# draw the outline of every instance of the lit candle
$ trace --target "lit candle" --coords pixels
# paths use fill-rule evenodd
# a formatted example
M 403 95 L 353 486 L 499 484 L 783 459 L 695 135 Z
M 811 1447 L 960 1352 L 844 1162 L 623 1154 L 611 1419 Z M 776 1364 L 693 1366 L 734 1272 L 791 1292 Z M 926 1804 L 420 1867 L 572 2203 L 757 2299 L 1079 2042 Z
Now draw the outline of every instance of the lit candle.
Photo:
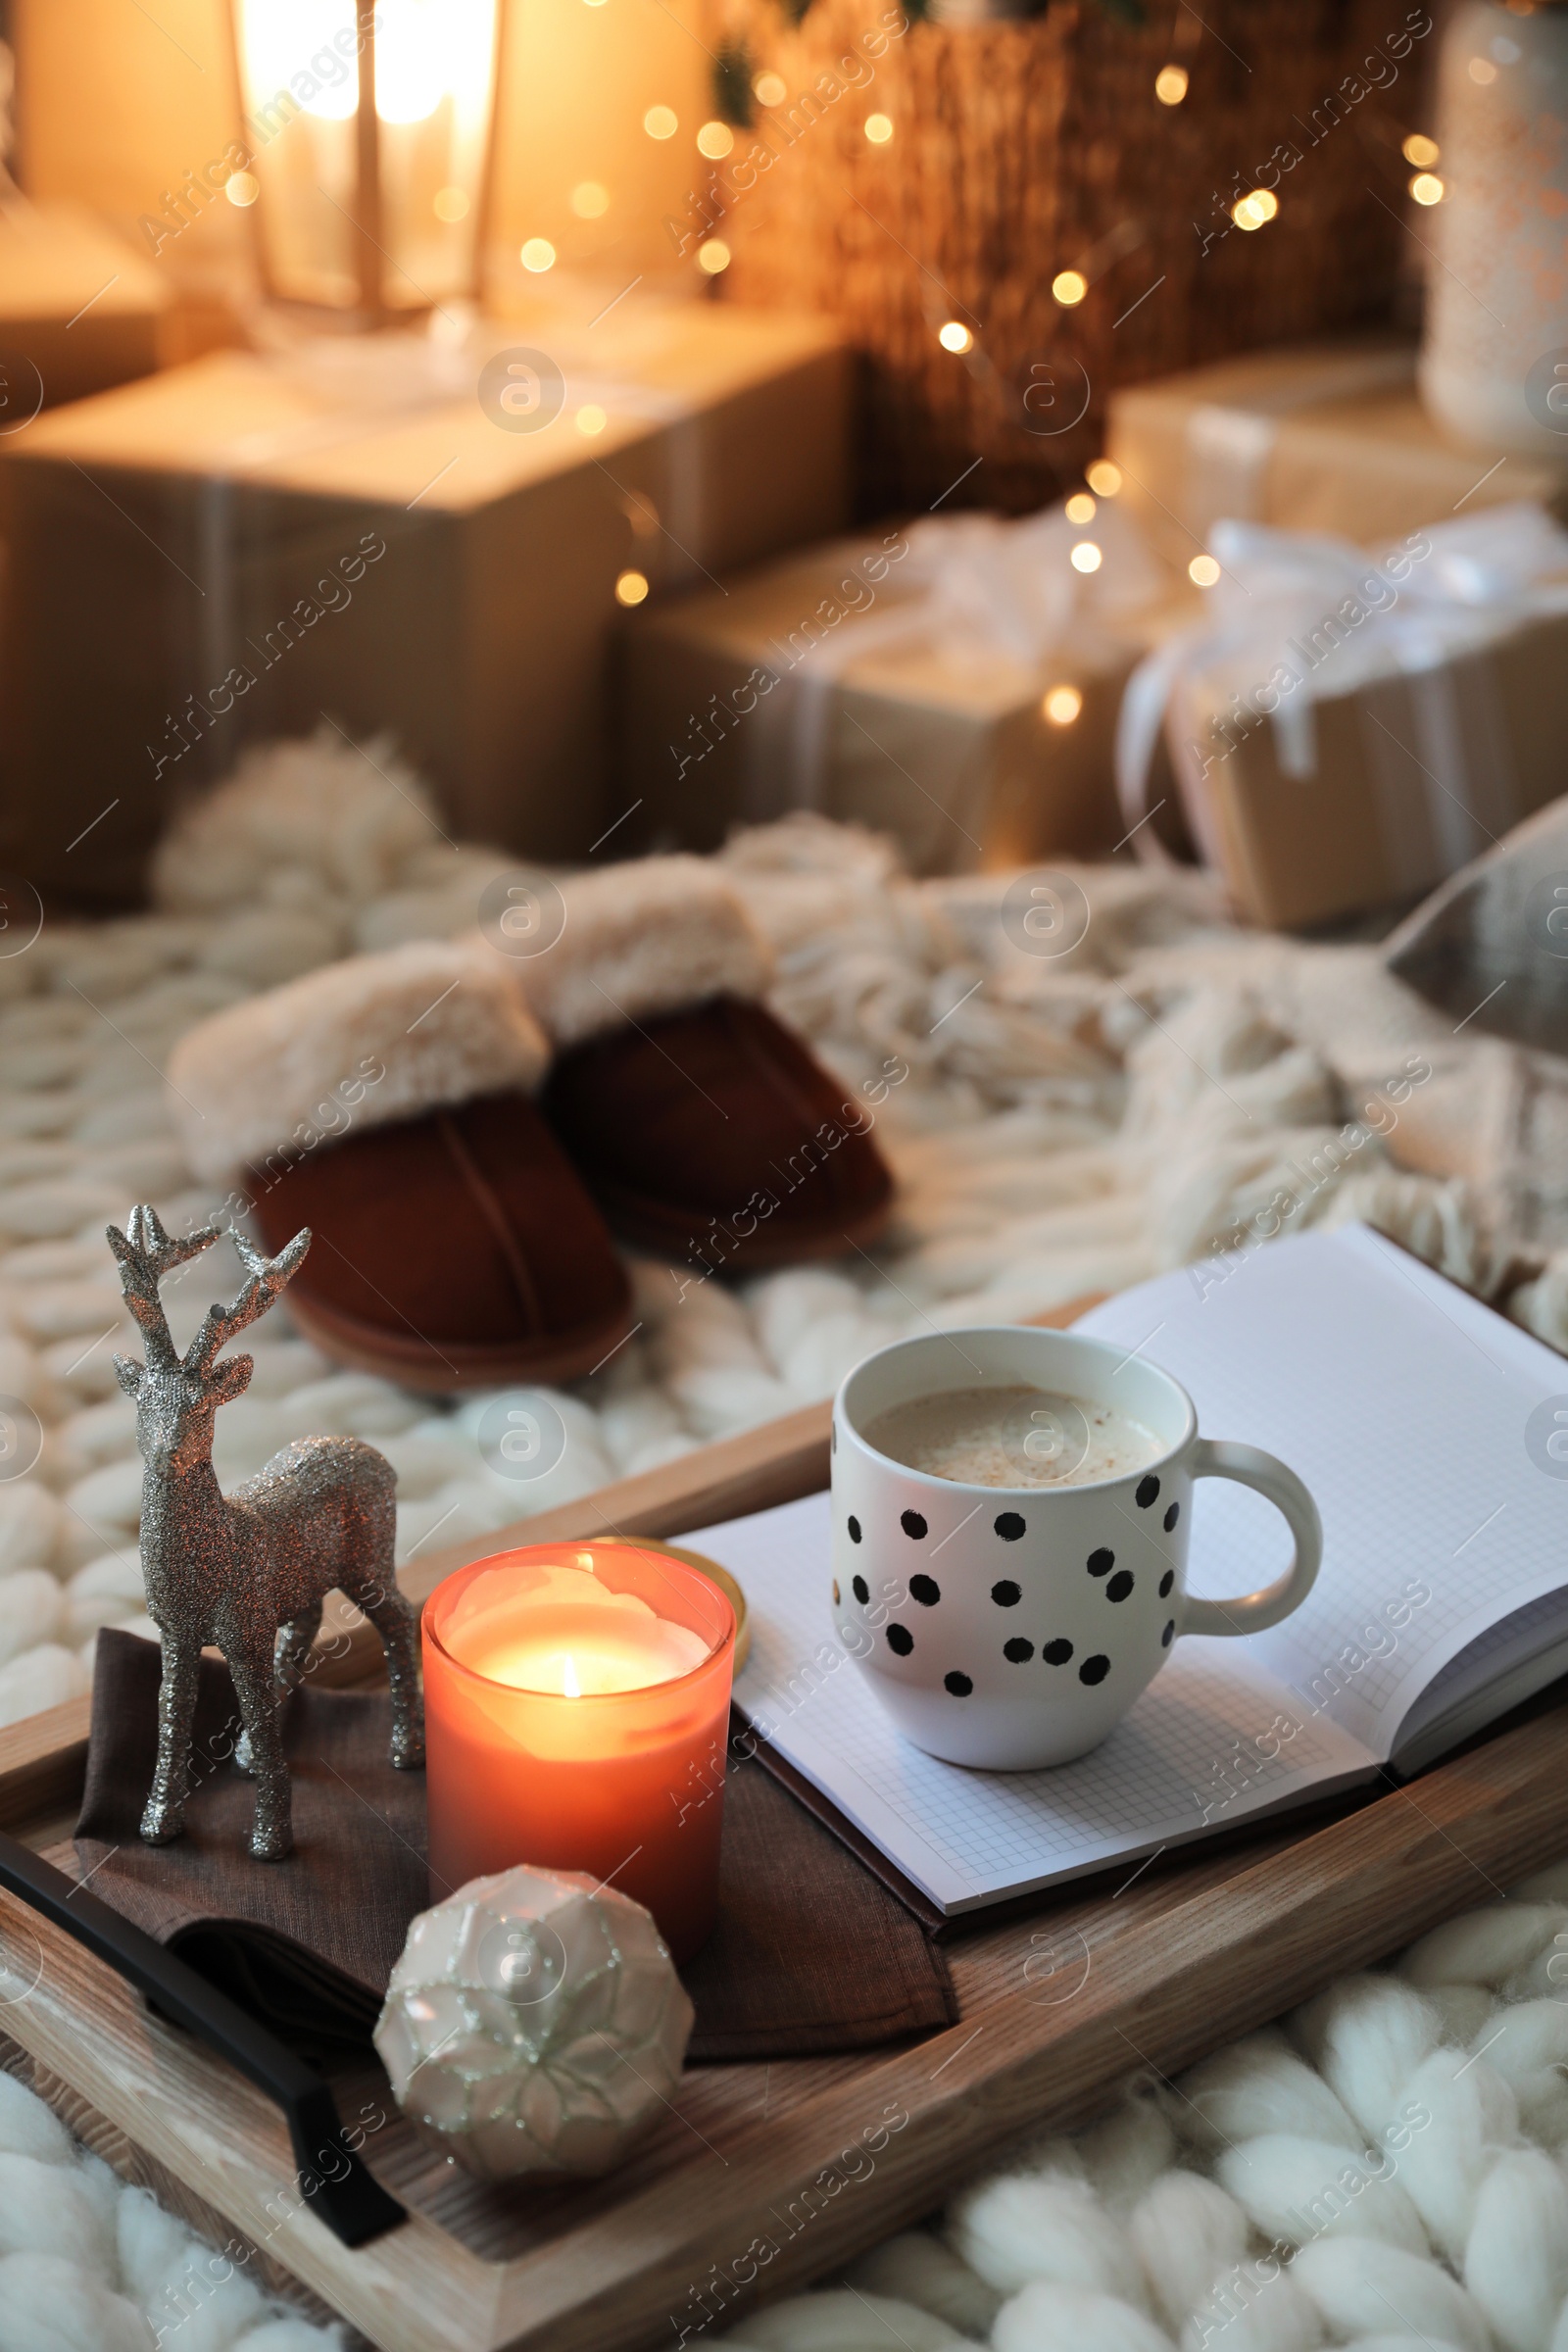
M 727 1598 L 707 1577 L 668 1554 L 622 1544 L 530 1546 L 474 1563 L 440 1584 L 423 1611 L 429 1853 L 433 1893 L 442 1897 L 469 1880 L 524 1863 L 582 1871 L 647 1905 L 678 1960 L 695 1952 L 712 1926 L 716 1903 L 723 1778 L 736 1618 Z

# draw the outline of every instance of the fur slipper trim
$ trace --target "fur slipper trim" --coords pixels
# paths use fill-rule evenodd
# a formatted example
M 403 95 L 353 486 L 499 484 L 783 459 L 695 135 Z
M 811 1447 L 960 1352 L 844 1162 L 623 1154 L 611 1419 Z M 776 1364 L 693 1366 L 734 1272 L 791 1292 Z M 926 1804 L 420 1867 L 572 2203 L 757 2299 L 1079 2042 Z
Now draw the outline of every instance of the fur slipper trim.
M 494 1092 L 535 1089 L 550 1061 L 549 1044 L 493 955 L 466 942 L 418 942 L 332 964 L 225 1009 L 198 1025 L 177 1043 L 169 1065 L 170 1100 L 191 1165 L 204 1180 L 224 1181 L 278 1154 L 292 1157 L 355 1127 L 383 1124 Z
M 558 1050 L 570 1048 L 625 1022 L 682 1009 L 721 994 L 757 999 L 773 977 L 770 950 L 734 887 L 708 862 L 694 857 L 674 856 L 631 861 L 562 881 L 566 925 L 551 949 L 514 964 L 516 986 Z

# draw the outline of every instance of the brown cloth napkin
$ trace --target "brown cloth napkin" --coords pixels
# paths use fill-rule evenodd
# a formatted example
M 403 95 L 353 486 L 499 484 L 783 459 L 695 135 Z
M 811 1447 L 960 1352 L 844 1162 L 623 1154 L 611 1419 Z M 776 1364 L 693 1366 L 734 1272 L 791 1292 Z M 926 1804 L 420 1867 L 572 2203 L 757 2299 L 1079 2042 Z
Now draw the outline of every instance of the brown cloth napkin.
M 395 1772 L 388 1763 L 389 1702 L 385 1695 L 300 1689 L 290 1706 L 286 1735 L 293 1784 L 294 1853 L 281 1865 L 259 1864 L 247 1851 L 255 1786 L 230 1763 L 240 1722 L 226 1666 L 203 1658 L 194 1730 L 193 1787 L 183 1838 L 163 1848 L 143 1844 L 137 1828 L 155 1764 L 160 1650 L 149 1641 L 109 1628 L 99 1634 L 84 1800 L 74 1838 L 80 1868 L 102 1899 L 183 1957 L 295 2046 L 313 2051 L 367 2042 L 412 1918 L 427 1905 L 424 1775 Z M 707 1945 L 681 1973 L 698 2014 L 689 2055 L 698 2060 L 778 2058 L 866 2048 L 956 2023 L 958 2009 L 947 1965 L 905 1905 L 760 1765 L 732 1757 L 726 1783 L 718 1923 Z

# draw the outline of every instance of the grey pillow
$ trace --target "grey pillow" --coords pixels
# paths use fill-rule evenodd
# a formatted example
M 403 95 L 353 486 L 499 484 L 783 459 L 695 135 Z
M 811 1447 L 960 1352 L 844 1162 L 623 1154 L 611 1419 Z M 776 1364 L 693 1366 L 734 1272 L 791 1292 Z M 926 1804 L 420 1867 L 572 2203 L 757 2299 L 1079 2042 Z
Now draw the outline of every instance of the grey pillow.
M 1513 829 L 1494 848 L 1447 879 L 1403 921 L 1385 945 L 1385 961 L 1392 972 L 1457 1020 L 1537 1048 L 1568 1054 L 1568 797 L 1553 802 Z

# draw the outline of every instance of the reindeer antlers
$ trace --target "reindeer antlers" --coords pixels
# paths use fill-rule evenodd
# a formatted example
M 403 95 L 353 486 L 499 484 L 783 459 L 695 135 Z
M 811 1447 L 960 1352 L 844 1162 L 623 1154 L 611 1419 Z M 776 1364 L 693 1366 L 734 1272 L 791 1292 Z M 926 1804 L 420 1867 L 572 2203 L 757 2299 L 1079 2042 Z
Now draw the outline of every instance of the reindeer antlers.
M 300 1265 L 311 1244 L 312 1234 L 308 1227 L 297 1234 L 274 1258 L 269 1258 L 236 1231 L 231 1237 L 248 1272 L 248 1279 L 229 1307 L 211 1306 L 183 1361 L 187 1370 L 209 1372 L 220 1350 L 270 1308 Z
M 172 1368 L 177 1358 L 157 1288 L 164 1274 L 195 1257 L 220 1238 L 218 1227 L 203 1228 L 180 1240 L 168 1235 L 152 1206 L 140 1203 L 131 1209 L 124 1234 L 112 1225 L 107 1228 L 108 1243 L 120 1266 L 122 1292 L 133 1317 L 142 1329 L 147 1359 L 163 1368 Z
M 169 1370 L 181 1363 L 186 1370 L 208 1372 L 220 1348 L 269 1309 L 300 1264 L 311 1243 L 310 1229 L 303 1230 L 271 1260 L 236 1231 L 231 1236 L 249 1277 L 230 1307 L 211 1306 L 183 1360 L 176 1353 L 157 1289 L 164 1274 L 195 1257 L 222 1237 L 219 1227 L 202 1228 L 182 1239 L 168 1236 L 152 1206 L 140 1204 L 132 1208 L 123 1234 L 111 1225 L 106 1237 L 121 1269 L 122 1288 L 132 1315 L 142 1329 L 148 1362 Z

